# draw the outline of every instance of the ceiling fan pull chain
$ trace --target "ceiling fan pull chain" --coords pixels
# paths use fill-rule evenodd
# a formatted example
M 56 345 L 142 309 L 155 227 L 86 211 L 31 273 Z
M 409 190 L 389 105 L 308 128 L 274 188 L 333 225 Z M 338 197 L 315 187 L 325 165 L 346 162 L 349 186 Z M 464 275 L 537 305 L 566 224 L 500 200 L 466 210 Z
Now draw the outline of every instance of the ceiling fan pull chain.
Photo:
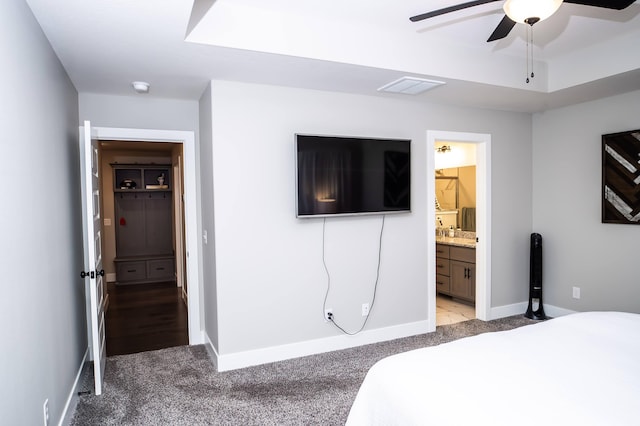
M 534 40 L 533 35 L 534 37 L 534 30 L 532 25 L 531 27 L 531 44 L 530 42 L 531 50 L 531 73 L 530 75 L 532 79 L 534 76 Z
M 538 21 L 532 21 L 529 25 L 527 28 L 526 39 L 527 37 L 526 56 L 527 65 L 526 78 L 526 83 L 531 82 L 529 77 L 534 78 L 534 69 L 533 36 L 533 24 Z M 529 74 L 529 64 L 532 71 Z

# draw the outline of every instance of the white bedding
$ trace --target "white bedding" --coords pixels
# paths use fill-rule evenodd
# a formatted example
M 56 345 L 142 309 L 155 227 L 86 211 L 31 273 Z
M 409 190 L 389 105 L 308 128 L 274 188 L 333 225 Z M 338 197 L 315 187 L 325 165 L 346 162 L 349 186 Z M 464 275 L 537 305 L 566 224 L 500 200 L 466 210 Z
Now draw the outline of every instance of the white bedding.
M 348 426 L 373 425 L 537 425 L 640 425 L 640 315 L 615 312 L 589 312 L 570 315 L 508 331 L 482 334 L 441 345 L 398 354 L 381 360 L 370 369 L 356 397 L 347 421 Z

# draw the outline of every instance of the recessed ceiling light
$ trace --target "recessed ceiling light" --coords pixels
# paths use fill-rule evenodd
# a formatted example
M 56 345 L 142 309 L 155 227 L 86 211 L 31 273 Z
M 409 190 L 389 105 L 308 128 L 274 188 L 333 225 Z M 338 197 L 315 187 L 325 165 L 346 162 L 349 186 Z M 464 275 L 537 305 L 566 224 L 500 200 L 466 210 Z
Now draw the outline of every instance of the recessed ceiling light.
M 133 87 L 136 92 L 141 94 L 145 94 L 149 92 L 150 84 L 146 82 L 142 81 L 135 81 L 131 83 Z
M 445 82 L 412 77 L 403 77 L 379 88 L 378 91 L 384 92 L 408 94 L 411 95 L 416 95 L 441 85 L 445 85 Z

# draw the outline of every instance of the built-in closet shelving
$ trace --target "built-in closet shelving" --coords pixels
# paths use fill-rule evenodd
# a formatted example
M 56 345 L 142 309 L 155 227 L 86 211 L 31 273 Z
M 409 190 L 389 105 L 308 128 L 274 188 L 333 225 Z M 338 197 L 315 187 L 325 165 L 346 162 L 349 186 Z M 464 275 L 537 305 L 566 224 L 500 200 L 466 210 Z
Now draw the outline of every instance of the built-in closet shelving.
M 116 256 L 114 260 L 116 267 L 116 279 L 118 284 L 134 284 L 171 281 L 175 280 L 175 258 L 172 235 L 172 198 L 171 165 L 145 164 L 111 164 L 113 170 L 116 237 Z

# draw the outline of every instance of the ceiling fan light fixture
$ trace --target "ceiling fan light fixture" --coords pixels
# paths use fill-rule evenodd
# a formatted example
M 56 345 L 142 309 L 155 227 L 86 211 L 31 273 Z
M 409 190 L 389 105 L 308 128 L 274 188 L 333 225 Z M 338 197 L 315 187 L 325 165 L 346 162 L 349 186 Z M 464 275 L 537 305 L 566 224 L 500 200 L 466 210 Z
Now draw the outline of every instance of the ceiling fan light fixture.
M 509 18 L 515 22 L 522 23 L 527 23 L 531 25 L 536 22 L 546 19 L 555 13 L 563 2 L 563 0 L 506 0 L 503 6 L 503 10 Z M 531 18 L 539 18 L 536 20 Z

